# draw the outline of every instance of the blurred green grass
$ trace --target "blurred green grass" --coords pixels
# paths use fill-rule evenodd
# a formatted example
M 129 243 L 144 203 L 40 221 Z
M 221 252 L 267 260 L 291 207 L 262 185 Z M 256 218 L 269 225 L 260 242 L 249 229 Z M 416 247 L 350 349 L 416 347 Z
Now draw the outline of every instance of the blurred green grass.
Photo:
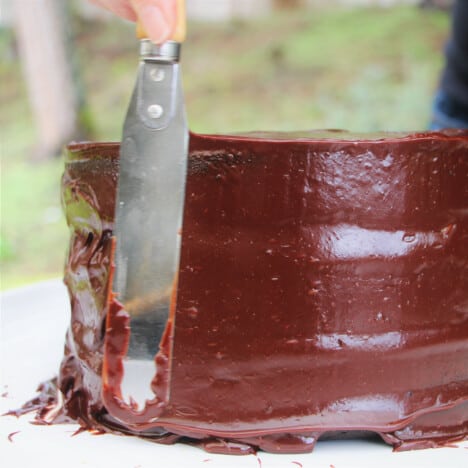
M 235 21 L 225 24 L 189 24 L 189 36 L 183 51 L 184 86 L 190 126 L 193 131 L 210 133 L 255 130 L 300 130 L 316 128 L 343 128 L 358 131 L 395 130 L 422 130 L 428 122 L 432 97 L 443 61 L 442 49 L 449 30 L 449 18 L 444 13 L 407 7 L 284 11 L 250 21 Z M 0 63 L 0 105 L 4 110 L 0 115 L 2 168 L 1 177 L 1 221 L 0 236 L 1 288 L 5 289 L 61 274 L 69 235 L 60 209 L 60 178 L 63 162 L 56 158 L 40 165 L 29 162 L 35 139 L 35 133 L 18 62 L 12 59 Z M 76 49 L 96 140 L 119 140 L 122 123 L 134 81 L 137 59 L 133 27 L 117 20 L 107 23 L 77 22 Z M 0 35 L 0 51 L 7 49 L 8 33 Z

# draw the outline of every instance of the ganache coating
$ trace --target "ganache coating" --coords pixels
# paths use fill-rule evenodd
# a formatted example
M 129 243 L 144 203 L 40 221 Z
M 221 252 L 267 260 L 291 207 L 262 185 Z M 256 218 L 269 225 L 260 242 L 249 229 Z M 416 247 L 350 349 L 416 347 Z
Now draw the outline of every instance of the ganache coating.
M 432 447 L 467 438 L 468 429 L 468 131 L 438 133 L 354 135 L 344 132 L 317 132 L 286 134 L 255 133 L 236 136 L 191 135 L 177 302 L 174 321 L 166 333 L 153 386 L 160 399 L 160 419 L 151 423 L 152 404 L 139 414 L 120 400 L 121 361 L 129 337 L 128 317 L 120 308 L 111 290 L 114 209 L 118 174 L 118 143 L 74 144 L 68 150 L 62 186 L 63 203 L 71 236 L 65 279 L 73 308 L 59 379 L 65 413 L 87 428 L 136 434 L 169 444 L 180 440 L 196 443 L 211 452 L 250 453 L 259 448 L 271 452 L 308 453 L 321 435 L 346 431 L 376 432 L 397 450 Z

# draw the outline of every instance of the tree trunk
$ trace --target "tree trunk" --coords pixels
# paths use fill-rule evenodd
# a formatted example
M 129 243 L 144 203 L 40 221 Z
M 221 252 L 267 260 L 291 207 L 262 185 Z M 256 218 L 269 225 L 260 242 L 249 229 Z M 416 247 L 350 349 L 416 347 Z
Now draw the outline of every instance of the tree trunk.
M 67 45 L 67 39 L 66 2 L 59 0 L 15 0 L 15 23 L 19 48 L 31 105 L 35 118 L 39 136 L 38 146 L 33 158 L 38 159 L 44 159 L 55 155 L 61 151 L 62 146 L 80 132 L 79 123 L 80 101 Z

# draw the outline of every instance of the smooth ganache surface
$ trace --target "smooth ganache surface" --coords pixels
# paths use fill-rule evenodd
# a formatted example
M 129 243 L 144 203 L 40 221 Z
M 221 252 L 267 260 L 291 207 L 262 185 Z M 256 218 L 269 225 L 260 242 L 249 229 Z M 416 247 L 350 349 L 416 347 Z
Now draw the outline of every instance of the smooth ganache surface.
M 165 443 L 180 441 L 195 443 L 212 452 L 247 453 L 260 449 L 272 452 L 309 452 L 321 435 L 357 431 L 373 431 L 398 450 L 433 447 L 468 437 L 468 132 L 361 135 L 333 131 L 286 134 L 256 133 L 234 136 L 191 135 L 177 304 L 157 357 L 158 371 L 152 387 L 158 397 L 139 412 L 121 397 L 122 363 L 129 337 L 129 319 L 111 292 L 113 229 L 119 145 L 111 143 L 74 144 L 69 147 L 63 179 L 63 203 L 71 236 L 65 280 L 71 298 L 72 316 L 58 382 L 64 413 L 86 428 L 135 434 Z

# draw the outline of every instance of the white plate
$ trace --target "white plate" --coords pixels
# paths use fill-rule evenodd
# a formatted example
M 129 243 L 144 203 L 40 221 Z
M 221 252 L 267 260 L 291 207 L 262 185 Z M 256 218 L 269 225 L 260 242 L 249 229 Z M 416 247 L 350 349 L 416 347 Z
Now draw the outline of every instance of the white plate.
M 247 468 L 299 468 L 427 468 L 431 467 L 464 468 L 468 466 L 468 442 L 460 443 L 457 447 L 397 453 L 393 453 L 389 446 L 373 441 L 323 441 L 318 443 L 313 453 L 304 455 L 278 455 L 259 452 L 257 456 L 244 456 L 210 455 L 199 449 L 180 444 L 165 446 L 131 437 L 111 435 L 92 435 L 86 432 L 72 437 L 78 425 L 37 426 L 30 424 L 31 416 L 18 418 L 9 416 L 0 418 L 0 459 L 3 467 L 60 468 L 90 467 L 103 468 L 216 468 L 220 467 Z M 38 383 L 54 376 L 57 372 L 62 353 L 65 332 L 69 318 L 69 305 L 66 290 L 61 281 L 55 280 L 5 293 L 0 296 L 1 306 L 1 380 L 0 395 L 7 391 L 7 396 L 0 397 L 0 413 L 16 408 L 33 396 Z

